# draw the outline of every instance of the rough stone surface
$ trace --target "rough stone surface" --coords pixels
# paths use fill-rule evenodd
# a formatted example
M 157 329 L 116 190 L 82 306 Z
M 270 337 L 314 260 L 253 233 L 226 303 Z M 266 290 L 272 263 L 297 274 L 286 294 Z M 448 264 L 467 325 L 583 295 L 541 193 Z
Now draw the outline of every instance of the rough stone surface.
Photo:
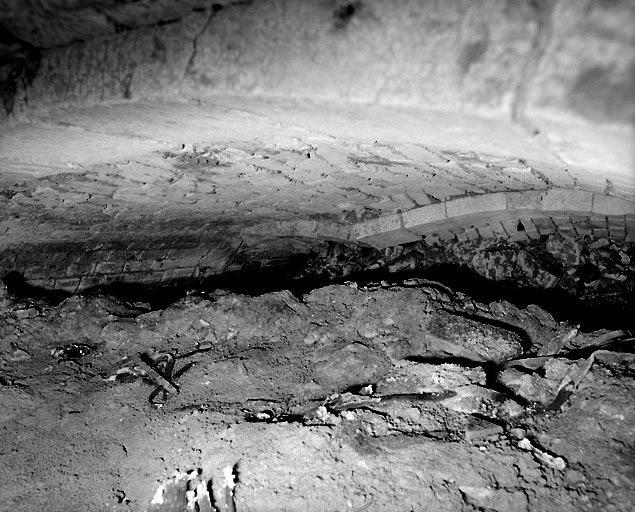
M 633 49 L 635 12 L 628 0 L 607 4 L 596 0 L 548 2 L 492 2 L 476 5 L 466 1 L 447 3 L 393 2 L 369 1 L 356 3 L 277 0 L 208 4 L 191 0 L 177 6 L 167 2 L 124 2 L 113 5 L 49 6 L 40 2 L 24 13 L 16 4 L 4 10 L 3 23 L 18 39 L 43 49 L 78 41 L 86 42 L 44 52 L 37 74 L 26 86 L 30 106 L 68 101 L 101 101 L 118 97 L 139 98 L 179 91 L 195 96 L 214 94 L 262 94 L 382 103 L 454 110 L 463 108 L 502 113 L 520 120 L 540 119 L 553 112 L 596 122 L 632 123 L 634 118 L 629 104 L 635 58 Z M 22 110 L 27 103 L 13 106 L 13 113 Z M 88 40 L 88 35 L 103 34 L 97 41 Z

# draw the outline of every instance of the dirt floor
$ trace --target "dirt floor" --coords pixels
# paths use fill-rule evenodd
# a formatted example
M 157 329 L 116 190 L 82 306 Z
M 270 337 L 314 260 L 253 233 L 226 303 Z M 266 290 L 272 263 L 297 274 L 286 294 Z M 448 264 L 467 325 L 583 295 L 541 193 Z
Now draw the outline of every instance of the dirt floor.
M 47 510 L 231 511 L 364 510 L 533 511 L 632 510 L 635 503 L 635 362 L 632 333 L 623 330 L 584 332 L 537 307 L 518 308 L 507 302 L 482 304 L 432 281 L 412 279 L 397 284 L 333 284 L 299 297 L 285 290 L 254 297 L 222 291 L 192 293 L 161 311 L 105 295 L 73 296 L 56 305 L 11 296 L 4 288 L 0 300 L 0 509 L 8 511 Z

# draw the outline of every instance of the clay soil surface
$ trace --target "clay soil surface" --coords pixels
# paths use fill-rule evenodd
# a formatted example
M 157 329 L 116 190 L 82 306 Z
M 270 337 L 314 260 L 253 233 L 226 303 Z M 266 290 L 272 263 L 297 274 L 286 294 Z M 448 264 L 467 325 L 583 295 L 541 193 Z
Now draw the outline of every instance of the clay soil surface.
M 56 305 L 16 298 L 2 291 L 0 322 L 0 509 L 8 511 L 124 511 L 332 511 L 341 510 L 528 511 L 632 510 L 635 503 L 635 365 L 629 333 L 604 330 L 586 334 L 556 320 L 539 308 L 518 309 L 506 303 L 479 304 L 433 283 L 411 282 L 400 285 L 333 285 L 299 296 L 283 290 L 254 297 L 227 292 L 193 293 L 161 311 L 100 294 L 71 297 Z

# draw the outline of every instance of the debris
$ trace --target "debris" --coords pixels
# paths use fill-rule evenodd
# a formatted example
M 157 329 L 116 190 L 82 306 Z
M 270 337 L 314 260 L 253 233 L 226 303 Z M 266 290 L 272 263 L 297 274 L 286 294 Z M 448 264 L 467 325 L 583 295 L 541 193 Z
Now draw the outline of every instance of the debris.
M 512 437 L 520 441 L 526 438 L 526 432 L 525 430 L 521 428 L 515 427 L 516 428 L 511 428 L 508 433 Z
M 227 512 L 236 512 L 235 497 L 234 495 L 236 486 L 239 480 L 238 462 L 232 466 L 227 466 L 224 471 L 225 504 L 223 510 Z
M 7 360 L 13 362 L 21 362 L 26 361 L 31 359 L 32 357 L 28 352 L 20 348 L 16 348 L 11 354 L 7 356 Z
M 454 411 L 467 414 L 478 414 L 490 417 L 496 417 L 500 404 L 504 403 L 507 398 L 505 394 L 499 392 L 482 386 L 473 385 L 459 387 L 453 390 L 454 396 L 443 402 L 444 406 Z
M 62 347 L 57 347 L 51 350 L 51 357 L 62 360 L 76 360 L 82 357 L 87 355 L 91 352 L 91 348 L 89 345 L 78 343 L 72 343 Z
M 533 453 L 537 460 L 550 467 L 557 470 L 561 471 L 566 468 L 566 462 L 560 457 L 554 457 L 549 454 L 536 449 L 535 449 Z
M 186 494 L 187 506 L 187 510 L 198 512 L 203 512 L 207 511 L 211 512 L 212 508 L 212 504 L 208 489 L 207 483 L 203 478 L 202 471 L 200 468 L 197 470 L 190 470 L 187 474 Z
M 619 330 L 612 331 L 598 331 L 594 333 L 580 333 L 563 346 L 569 350 L 580 349 L 588 349 L 592 348 L 599 349 L 608 345 L 616 341 L 627 341 L 626 339 L 620 340 L 618 339 L 628 336 L 627 331 Z
M 499 406 L 498 411 L 498 416 L 504 419 L 511 419 L 517 417 L 521 415 L 525 412 L 525 408 L 515 401 L 511 399 L 507 399 Z
M 138 367 L 134 368 L 124 367 L 119 369 L 112 375 L 105 380 L 111 382 L 119 381 L 120 382 L 131 382 L 141 377 L 147 376 L 146 372 L 142 370 Z
M 590 369 L 594 361 L 595 355 L 603 351 L 596 351 L 587 358 L 574 361 L 562 358 L 544 357 L 529 358 L 522 360 L 510 361 L 498 376 L 498 381 L 526 400 L 543 405 L 546 410 L 559 410 L 579 385 Z M 523 367 L 523 371 L 515 369 Z M 533 373 L 526 373 L 528 369 Z
M 381 395 L 385 395 L 405 393 L 434 392 L 440 392 L 474 384 L 479 385 L 486 385 L 486 372 L 480 367 L 471 368 L 457 364 L 449 363 L 434 364 L 409 361 L 399 361 L 392 370 L 387 373 L 376 383 L 375 392 Z
M 540 348 L 537 355 L 540 356 L 554 355 L 559 353 L 564 346 L 576 337 L 579 332 L 579 325 L 571 328 L 567 326 L 565 326 L 558 331 L 551 339 Z
M 127 498 L 126 499 L 126 495 L 125 491 L 118 489 L 114 489 L 114 493 L 118 503 L 127 505 L 130 504 L 131 500 Z
M 147 352 L 141 355 L 143 368 L 148 376 L 157 386 L 156 390 L 150 395 L 149 401 L 154 404 L 160 405 L 167 400 L 170 394 L 179 394 L 179 387 L 173 382 L 174 362 L 174 355 L 169 353 L 162 353 L 154 354 Z M 158 398 L 160 394 L 162 397 Z
M 524 438 L 517 442 L 518 447 L 526 451 L 530 451 L 539 462 L 550 467 L 555 470 L 562 471 L 567 467 L 566 461 L 562 457 L 554 456 L 534 446 L 528 438 Z

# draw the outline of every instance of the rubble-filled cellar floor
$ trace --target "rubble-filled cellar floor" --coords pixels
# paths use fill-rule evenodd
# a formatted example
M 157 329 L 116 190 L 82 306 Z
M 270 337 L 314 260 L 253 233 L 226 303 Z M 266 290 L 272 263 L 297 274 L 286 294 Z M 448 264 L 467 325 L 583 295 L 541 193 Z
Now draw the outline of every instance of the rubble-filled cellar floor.
M 336 247 L 304 259 L 305 274 L 251 294 L 245 286 L 231 290 L 232 279 L 202 287 L 190 281 L 153 304 L 114 287 L 81 295 L 61 296 L 55 304 L 29 295 L 8 279 L 1 296 L 0 395 L 1 509 L 198 511 L 329 510 L 478 510 L 482 511 L 563 510 L 631 510 L 635 501 L 635 426 L 633 332 L 629 330 L 633 286 L 632 245 L 604 240 L 585 243 L 573 250 L 554 235 L 544 242 L 550 251 L 542 253 L 535 247 L 498 247 L 508 259 L 479 257 L 482 248 L 468 245 L 447 250 L 412 246 L 364 254 Z M 545 272 L 530 272 L 523 250 L 539 262 L 545 254 L 561 266 L 556 285 Z M 468 284 L 462 260 L 490 277 Z M 566 295 L 586 313 L 566 318 L 576 307 L 555 309 Z M 515 273 L 520 261 L 524 266 L 525 283 Z M 496 298 L 500 285 L 508 282 L 506 296 Z M 602 299 L 618 312 L 610 317 Z M 602 318 L 587 318 L 596 306 Z M 517 283 L 516 302 L 509 281 Z

